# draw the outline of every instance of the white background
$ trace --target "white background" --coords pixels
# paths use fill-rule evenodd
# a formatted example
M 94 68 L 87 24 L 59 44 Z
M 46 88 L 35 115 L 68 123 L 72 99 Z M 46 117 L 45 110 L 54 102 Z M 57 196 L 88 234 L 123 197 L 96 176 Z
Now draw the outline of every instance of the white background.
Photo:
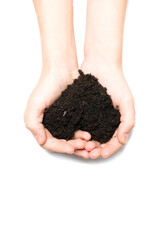
M 136 112 L 136 125 L 127 145 L 120 151 L 108 159 L 84 160 L 75 156 L 49 153 L 39 147 L 32 135 L 25 127 L 23 121 L 23 114 L 28 96 L 38 80 L 41 69 L 41 54 L 39 30 L 34 9 L 31 1 L 18 0 L 12 1 L 0 1 L 0 143 L 0 240 L 49 240 L 53 239 L 58 240 L 140 240 L 145 239 L 160 240 L 160 121 L 160 20 L 160 0 L 130 0 L 127 11 L 124 35 L 123 63 L 125 75 L 135 98 Z M 75 26 L 79 63 L 83 61 L 83 47 L 85 28 L 86 1 L 74 0 Z

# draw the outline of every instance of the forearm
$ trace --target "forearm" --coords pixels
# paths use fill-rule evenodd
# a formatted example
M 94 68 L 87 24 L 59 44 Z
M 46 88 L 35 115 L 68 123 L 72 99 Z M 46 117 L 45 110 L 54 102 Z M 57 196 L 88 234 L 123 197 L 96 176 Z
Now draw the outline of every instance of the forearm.
M 33 0 L 38 20 L 41 38 L 42 54 L 42 58 L 43 66 L 51 67 L 57 67 L 58 68 L 64 65 L 73 70 L 77 69 L 76 49 L 74 36 L 73 23 L 73 5 L 72 0 Z
M 121 65 L 122 59 L 122 53 L 123 31 L 123 27 L 124 23 L 127 0 L 88 0 L 87 13 L 87 25 L 85 43 L 85 58 L 90 61 L 98 61 L 99 58 L 104 62 L 104 61 L 109 64 L 117 64 Z

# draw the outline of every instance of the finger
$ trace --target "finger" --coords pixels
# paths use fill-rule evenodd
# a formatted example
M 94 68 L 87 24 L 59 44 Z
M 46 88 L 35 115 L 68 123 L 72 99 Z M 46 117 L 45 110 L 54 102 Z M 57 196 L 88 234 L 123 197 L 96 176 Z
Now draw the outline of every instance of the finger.
M 47 138 L 46 135 L 45 129 L 42 123 L 43 115 L 43 111 L 42 113 L 43 105 L 41 109 L 41 107 L 39 107 L 39 103 L 38 101 L 31 98 L 31 101 L 29 97 L 29 99 L 24 113 L 24 120 L 26 128 L 31 131 L 34 136 L 39 144 L 44 144 Z
M 99 145 L 101 144 L 96 141 L 88 141 L 85 146 L 85 149 L 90 152 L 91 151 L 95 148 L 101 146 Z
M 74 152 L 74 147 L 67 142 L 67 141 L 59 139 L 57 139 L 51 136 L 51 135 L 46 129 L 47 137 L 47 141 L 41 146 L 44 148 L 49 151 L 56 152 L 64 153 L 73 154 Z
M 44 128 L 43 124 L 39 123 L 34 127 L 34 125 L 32 129 L 30 129 L 30 130 L 34 136 L 37 141 L 37 143 L 41 145 L 45 143 L 46 139 L 45 129 Z
M 101 155 L 101 148 L 96 148 L 92 150 L 89 154 L 90 158 L 95 159 L 100 157 Z
M 74 139 L 76 140 L 71 140 L 67 141 L 69 144 L 73 146 L 75 150 L 78 149 L 84 149 L 86 144 L 86 141 L 81 139 Z
M 89 153 L 85 150 L 75 150 L 75 155 L 80 156 L 86 159 L 90 158 L 89 157 Z
M 42 145 L 43 144 L 44 144 L 46 140 L 46 136 L 45 129 L 42 123 L 38 122 L 30 121 L 32 120 L 27 120 L 26 122 L 25 120 L 25 125 L 27 129 L 31 131 L 33 135 L 36 139 L 38 144 Z
M 110 156 L 120 149 L 122 146 L 122 144 L 118 141 L 117 137 L 113 138 L 108 142 L 109 143 L 103 144 L 103 148 L 101 148 L 101 156 L 104 158 L 106 158 Z
M 134 102 L 133 98 L 129 98 L 128 100 L 122 100 L 124 101 L 120 104 L 119 109 L 121 114 L 121 118 L 120 120 L 121 122 L 118 128 L 117 134 L 119 142 L 122 144 L 125 144 L 127 141 L 128 136 L 132 128 L 134 127 L 135 123 L 135 113 Z
M 73 137 L 73 139 L 83 139 L 87 141 L 89 141 L 91 137 L 90 133 L 89 133 L 85 131 L 77 130 L 79 131 L 76 131 Z

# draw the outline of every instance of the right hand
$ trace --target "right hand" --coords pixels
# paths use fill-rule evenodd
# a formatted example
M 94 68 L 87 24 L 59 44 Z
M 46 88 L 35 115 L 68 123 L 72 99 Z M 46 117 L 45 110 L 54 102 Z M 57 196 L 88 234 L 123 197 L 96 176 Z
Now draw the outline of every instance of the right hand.
M 42 72 L 40 79 L 31 94 L 28 100 L 24 115 L 24 120 L 26 127 L 30 130 L 37 141 L 42 147 L 49 151 L 66 153 L 73 154 L 76 150 L 85 149 L 86 142 L 90 140 L 91 136 L 88 132 L 77 131 L 74 136 L 71 140 L 67 141 L 63 139 L 57 139 L 52 136 L 47 129 L 45 129 L 42 123 L 43 118 L 44 110 L 48 107 L 60 96 L 61 92 L 65 89 L 67 85 L 72 83 L 74 78 L 78 77 L 78 71 L 71 72 L 63 70 L 59 70 L 57 71 L 53 71 L 47 74 Z M 86 151 L 83 155 L 84 158 L 89 158 L 89 153 L 88 155 Z

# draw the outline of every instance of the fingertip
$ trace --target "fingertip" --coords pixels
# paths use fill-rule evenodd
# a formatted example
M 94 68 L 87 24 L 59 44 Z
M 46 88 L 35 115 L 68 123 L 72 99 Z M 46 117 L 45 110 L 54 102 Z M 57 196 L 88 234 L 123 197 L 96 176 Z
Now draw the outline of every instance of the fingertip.
M 89 154 L 86 150 L 83 155 L 83 156 L 85 159 L 89 159 Z
M 77 130 L 74 135 L 73 139 L 82 139 L 88 141 L 91 139 L 91 134 L 88 132 L 87 131 Z
M 100 149 L 95 149 L 89 153 L 89 155 L 91 159 L 95 159 L 101 156 L 100 151 Z
M 85 150 L 75 150 L 75 153 L 74 151 L 75 155 L 83 157 L 83 158 L 88 159 L 89 157 L 89 153 Z
M 123 143 L 123 145 L 127 143 L 128 138 L 129 134 L 127 133 L 118 133 L 118 140 L 122 145 Z
M 86 143 L 85 147 L 86 151 L 92 151 L 96 146 L 95 142 L 91 141 L 90 141 Z
M 41 145 L 45 144 L 46 140 L 46 136 L 45 131 L 40 130 L 42 131 L 41 132 L 35 135 L 34 135 L 36 139 L 38 144 Z
M 128 138 L 128 134 L 124 134 L 121 139 L 121 141 L 124 143 L 122 144 L 126 144 Z
M 108 156 L 108 151 L 104 150 L 102 150 L 101 153 L 102 158 L 107 158 Z
M 38 144 L 42 145 L 44 141 L 44 140 L 41 136 L 37 135 L 35 135 L 35 137 L 37 141 Z
M 90 158 L 88 153 L 87 155 L 86 153 L 85 158 L 85 159 L 89 159 Z
M 117 131 L 117 138 L 120 144 L 124 144 L 124 138 L 123 140 L 124 131 L 123 124 L 122 122 L 119 126 L 118 130 Z
M 87 142 L 88 141 L 91 139 L 91 134 L 89 132 L 85 132 L 84 134 L 84 138 Z
M 78 140 L 77 143 L 77 147 L 76 145 L 77 149 L 84 149 L 86 144 L 86 141 L 84 140 Z
M 117 133 L 117 136 L 119 143 L 124 144 L 126 144 L 128 137 L 130 132 L 134 126 L 135 122 L 134 120 L 125 120 L 127 121 L 122 121 L 119 126 Z
M 101 155 L 103 158 L 107 158 L 109 157 L 119 150 L 122 146 L 122 144 L 120 144 L 118 139 L 116 138 L 112 140 L 112 142 L 106 144 L 106 146 L 101 149 Z

